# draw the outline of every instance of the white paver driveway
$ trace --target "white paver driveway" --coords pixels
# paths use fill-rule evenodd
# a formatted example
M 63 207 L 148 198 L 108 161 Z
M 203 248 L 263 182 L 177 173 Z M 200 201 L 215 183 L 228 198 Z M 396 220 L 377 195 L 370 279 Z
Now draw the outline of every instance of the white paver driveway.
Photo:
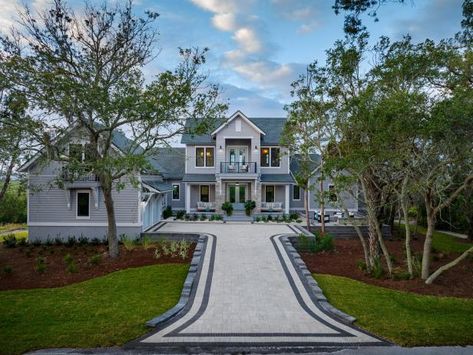
M 341 345 L 377 345 L 383 342 L 355 328 L 333 319 L 318 307 L 306 290 L 282 243 L 278 237 L 282 235 L 295 233 L 286 225 L 187 223 L 169 223 L 160 228 L 159 232 L 173 232 L 206 233 L 210 234 L 205 251 L 202 270 L 197 280 L 197 288 L 190 308 L 184 315 L 161 327 L 154 333 L 140 340 L 141 344 L 182 345 L 215 344 L 281 344 Z

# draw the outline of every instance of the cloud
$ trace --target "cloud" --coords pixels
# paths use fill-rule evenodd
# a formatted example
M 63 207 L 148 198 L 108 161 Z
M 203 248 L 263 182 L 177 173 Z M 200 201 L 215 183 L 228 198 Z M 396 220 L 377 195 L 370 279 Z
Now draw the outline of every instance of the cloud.
M 231 31 L 235 30 L 236 26 L 235 14 L 231 13 L 220 13 L 213 16 L 212 21 L 213 25 L 218 29 L 224 31 Z
M 289 21 L 300 23 L 297 33 L 302 34 L 310 33 L 320 26 L 320 22 L 319 19 L 321 11 L 320 6 L 320 2 L 309 0 L 272 0 L 273 7 L 277 15 Z
M 235 33 L 233 37 L 242 50 L 248 53 L 258 53 L 263 50 L 263 46 L 254 29 L 248 27 L 239 28 Z
M 19 14 L 23 9 L 25 4 L 33 10 L 33 13 L 38 12 L 40 13 L 52 6 L 52 0 L 35 0 L 31 1 L 15 0 L 0 0 L 0 28 L 3 33 L 8 32 L 12 26 L 18 26 Z

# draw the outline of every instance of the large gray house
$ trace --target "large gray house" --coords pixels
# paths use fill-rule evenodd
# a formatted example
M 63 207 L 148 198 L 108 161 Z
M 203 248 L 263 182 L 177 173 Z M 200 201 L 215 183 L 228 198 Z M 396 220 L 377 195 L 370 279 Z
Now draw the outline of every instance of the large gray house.
M 163 209 L 169 206 L 175 211 L 184 210 L 188 213 L 222 213 L 221 206 L 226 201 L 232 203 L 235 211 L 244 210 L 244 201 L 253 199 L 256 203 L 255 213 L 285 214 L 304 210 L 303 191 L 295 182 L 294 177 L 298 168 L 298 159 L 285 147 L 280 145 L 280 140 L 286 118 L 251 118 L 237 111 L 208 134 L 202 135 L 183 134 L 181 142 L 184 148 L 161 148 L 149 161 L 154 170 L 137 176 L 142 185 L 138 186 L 125 182 L 125 188 L 114 194 L 118 233 L 136 236 L 161 220 Z M 106 211 L 97 179 L 92 175 L 82 176 L 59 186 L 56 182 L 58 174 L 64 174 L 61 164 L 57 162 L 44 162 L 40 153 L 22 166 L 19 171 L 28 173 L 29 184 L 28 203 L 28 222 L 30 238 L 35 239 L 78 237 L 82 235 L 91 238 L 103 238 L 106 233 L 107 223 Z M 66 151 L 84 151 L 87 144 L 80 132 L 72 132 L 68 138 Z M 119 151 L 128 143 L 124 134 L 117 132 L 113 138 L 114 147 Z M 352 212 L 358 212 L 358 201 L 346 194 L 343 204 Z M 309 191 L 310 211 L 318 211 L 319 205 L 315 197 L 316 191 Z M 325 208 L 328 212 L 334 213 L 340 208 L 335 195 Z M 330 181 L 325 181 L 325 190 L 330 191 L 333 187 Z M 314 177 L 312 183 L 315 189 L 320 188 Z

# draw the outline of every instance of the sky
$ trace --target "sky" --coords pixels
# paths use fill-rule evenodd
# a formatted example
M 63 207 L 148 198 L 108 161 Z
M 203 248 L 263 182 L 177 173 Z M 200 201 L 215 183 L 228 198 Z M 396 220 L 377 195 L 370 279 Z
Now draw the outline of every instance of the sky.
M 331 7 L 334 0 L 134 0 L 136 15 L 142 15 L 147 9 L 160 13 L 156 25 L 160 33 L 157 45 L 158 56 L 144 68 L 146 79 L 150 80 L 165 69 L 174 69 L 179 61 L 178 47 L 206 47 L 210 49 L 204 69 L 210 81 L 222 87 L 222 99 L 230 102 L 229 115 L 239 109 L 248 116 L 261 117 L 285 116 L 284 105 L 291 101 L 290 85 L 299 75 L 304 73 L 307 65 L 316 60 L 323 63 L 326 51 L 336 40 L 343 38 L 343 15 L 336 15 Z M 414 41 L 419 42 L 428 38 L 436 40 L 452 36 L 460 30 L 462 0 L 406 0 L 404 4 L 387 3 L 378 10 L 379 23 L 370 18 L 365 19 L 372 41 L 383 35 L 395 40 L 407 34 L 411 35 Z M 14 24 L 18 8 L 25 2 L 38 12 L 47 9 L 51 0 L 0 0 L 0 29 L 4 30 Z M 83 0 L 71 0 L 67 3 L 73 8 L 80 9 Z M 89 0 L 90 4 L 103 1 Z M 116 4 L 122 0 L 110 0 Z

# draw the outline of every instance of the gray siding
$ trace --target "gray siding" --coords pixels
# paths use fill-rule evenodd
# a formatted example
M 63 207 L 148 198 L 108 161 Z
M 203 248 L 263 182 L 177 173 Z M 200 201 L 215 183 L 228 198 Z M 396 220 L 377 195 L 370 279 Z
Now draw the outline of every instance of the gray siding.
M 304 189 L 300 188 L 300 200 L 294 200 L 293 191 L 293 186 L 295 185 L 291 185 L 290 190 L 290 208 L 293 209 L 303 209 L 304 207 Z
M 172 200 L 172 192 L 166 193 L 167 205 L 172 207 L 172 209 L 177 210 L 181 210 L 185 209 L 185 183 L 183 183 L 179 181 L 171 180 L 167 180 L 166 182 L 172 185 L 175 184 L 179 184 L 180 186 L 180 199 L 178 200 Z
M 337 210 L 342 210 L 344 206 L 349 210 L 354 211 L 358 211 L 358 201 L 347 192 L 342 192 L 340 195 L 340 200 L 336 202 L 326 201 L 325 205 L 325 209 L 329 212 Z M 316 210 L 320 208 L 320 204 L 317 198 L 317 195 L 320 190 L 320 183 L 316 179 L 318 178 L 314 176 L 311 180 L 312 190 L 310 191 L 309 204 L 311 210 Z M 333 183 L 328 180 L 324 180 L 324 191 L 329 191 L 329 186 Z M 354 188 L 356 192 L 356 187 L 354 187 Z M 343 203 L 340 202 L 343 201 Z

